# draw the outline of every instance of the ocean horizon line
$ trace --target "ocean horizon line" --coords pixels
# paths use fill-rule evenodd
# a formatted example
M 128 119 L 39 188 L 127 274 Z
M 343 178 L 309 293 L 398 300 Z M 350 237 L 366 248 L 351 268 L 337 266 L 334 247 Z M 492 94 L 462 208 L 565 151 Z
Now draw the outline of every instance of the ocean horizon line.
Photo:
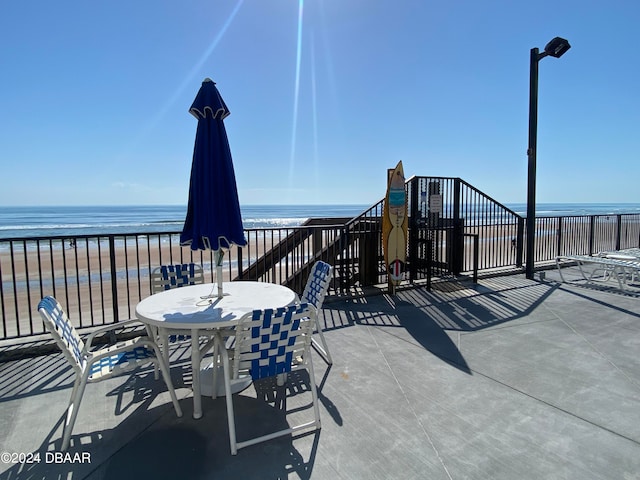
M 119 205 L 109 206 L 101 205 L 79 206 L 24 206 L 0 207 L 0 239 L 17 238 L 28 236 L 44 237 L 51 236 L 98 235 L 132 233 L 150 233 L 179 230 L 184 221 L 187 209 L 186 205 Z M 300 226 L 309 218 L 353 218 L 367 211 L 372 206 L 368 204 L 342 204 L 250 205 L 240 206 L 244 229 L 263 228 L 286 228 Z M 592 203 L 536 203 L 536 217 L 631 214 L 640 214 L 640 203 Z M 504 206 L 521 216 L 526 216 L 526 203 L 505 203 Z
M 52 204 L 43 205 L 39 204 L 11 205 L 0 205 L 0 209 L 9 208 L 99 208 L 118 208 L 159 207 L 157 208 L 169 207 L 173 208 L 182 207 L 187 208 L 187 204 L 173 204 L 169 203 L 165 204 L 145 203 L 135 204 L 61 204 L 60 205 Z M 256 204 L 254 203 L 240 204 L 240 207 L 320 207 L 324 206 L 335 207 L 349 206 L 358 207 L 362 206 L 369 207 L 378 202 L 371 203 L 312 203 L 306 204 L 302 203 L 280 204 L 274 203 Z
M 138 203 L 116 204 L 106 204 L 10 204 L 0 204 L 0 208 L 95 208 L 148 207 L 187 207 L 187 203 Z M 373 203 L 351 202 L 317 203 L 241 203 L 240 206 L 253 207 L 308 207 L 331 206 L 373 206 L 381 200 L 381 199 Z M 542 202 L 536 202 L 536 205 L 640 205 L 640 202 L 592 201 L 594 202 L 567 201 L 546 201 Z M 526 201 L 518 202 L 497 202 L 503 205 L 526 205 Z

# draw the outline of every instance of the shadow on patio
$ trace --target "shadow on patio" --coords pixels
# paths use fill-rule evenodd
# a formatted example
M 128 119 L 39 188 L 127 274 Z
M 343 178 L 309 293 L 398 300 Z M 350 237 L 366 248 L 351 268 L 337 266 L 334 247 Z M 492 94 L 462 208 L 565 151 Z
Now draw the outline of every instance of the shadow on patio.
M 406 332 L 421 346 L 444 361 L 468 374 L 472 373 L 459 348 L 455 332 L 472 332 L 526 317 L 551 295 L 559 285 L 527 282 L 513 277 L 501 277 L 487 280 L 478 285 L 468 281 L 440 283 L 435 284 L 430 292 L 422 288 L 403 290 L 394 295 L 383 293 L 379 296 L 373 296 L 335 301 L 325 305 L 325 331 L 356 324 L 383 327 L 389 334 L 395 334 L 388 327 L 402 327 L 402 337 Z M 348 322 L 338 325 L 331 310 L 348 310 L 347 316 Z
M 336 480 L 359 478 L 414 479 L 490 478 L 499 480 L 553 478 L 581 479 L 635 478 L 640 470 L 640 327 L 638 298 L 549 281 L 536 283 L 518 275 L 483 279 L 476 285 L 467 282 L 402 291 L 395 296 L 384 294 L 326 301 L 323 313 L 327 340 L 335 363 L 330 368 L 314 353 L 323 430 L 299 437 L 284 437 L 240 450 L 237 456 L 230 455 L 225 400 L 203 397 L 203 419 L 192 419 L 190 351 L 187 345 L 172 350 L 172 375 L 185 416 L 176 418 L 163 382 L 154 380 L 152 368 L 87 387 L 69 453 L 90 453 L 91 463 L 0 463 L 0 479 L 65 478 L 99 480 L 115 478 L 191 478 L 204 479 L 259 478 L 330 478 Z M 70 371 L 60 353 L 40 357 L 20 358 L 0 363 L 0 420 L 3 426 L 0 451 L 53 453 L 60 446 L 60 418 L 68 401 L 72 382 Z M 264 428 L 278 427 L 294 419 L 280 415 L 283 393 L 271 384 L 257 383 L 235 397 L 239 436 Z M 296 417 L 311 415 L 307 375 L 298 373 L 288 382 L 288 411 Z
M 230 455 L 225 399 L 203 397 L 204 418 L 193 420 L 193 404 L 183 378 L 190 380 L 187 366 L 172 366 L 172 375 L 184 414 L 181 419 L 175 416 L 162 380 L 155 380 L 152 368 L 140 370 L 134 374 L 107 382 L 111 388 L 101 389 L 101 383 L 89 385 L 80 409 L 78 428 L 74 430 L 67 456 L 54 457 L 60 448 L 63 421 L 66 412 L 60 415 L 73 383 L 73 377 L 66 361 L 60 354 L 27 359 L 19 365 L 1 370 L 3 385 L 0 405 L 31 399 L 40 407 L 32 413 L 3 407 L 3 421 L 8 430 L 19 425 L 27 437 L 30 420 L 18 417 L 29 413 L 39 430 L 54 423 L 39 447 L 24 450 L 31 452 L 33 461 L 17 463 L 0 474 L 1 479 L 66 478 L 84 478 L 91 475 L 105 479 L 142 478 L 199 478 L 213 471 L 234 478 L 263 478 L 282 478 L 294 472 L 301 478 L 310 478 L 321 430 L 294 437 L 286 436 L 238 452 L 237 456 Z M 308 373 L 299 371 L 290 374 L 286 386 L 278 387 L 273 380 L 260 381 L 251 386 L 249 396 L 236 395 L 234 401 L 237 435 L 240 440 L 287 427 L 291 415 L 299 417 L 312 415 L 310 401 L 301 403 L 296 397 L 301 392 L 306 400 L 310 395 Z M 324 421 L 342 422 L 339 412 L 321 390 L 329 373 L 326 369 L 319 385 L 319 399 L 325 408 Z M 293 444 L 293 439 L 302 436 L 313 437 L 312 449 L 305 451 L 306 462 Z M 31 382 L 43 366 L 47 369 L 39 382 Z M 116 401 L 100 399 L 105 394 Z

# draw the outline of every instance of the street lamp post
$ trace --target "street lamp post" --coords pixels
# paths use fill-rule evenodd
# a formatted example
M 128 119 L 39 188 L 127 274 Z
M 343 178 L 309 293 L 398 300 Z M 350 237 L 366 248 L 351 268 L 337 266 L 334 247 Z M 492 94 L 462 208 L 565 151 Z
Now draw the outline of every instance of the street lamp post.
M 530 62 L 530 81 L 529 114 L 528 162 L 527 205 L 526 228 L 526 278 L 533 279 L 534 272 L 535 230 L 536 159 L 537 143 L 537 115 L 538 93 L 538 64 L 541 59 L 547 56 L 559 58 L 570 48 L 569 42 L 563 38 L 555 37 L 545 47 L 544 52 L 540 53 L 538 48 L 531 49 Z

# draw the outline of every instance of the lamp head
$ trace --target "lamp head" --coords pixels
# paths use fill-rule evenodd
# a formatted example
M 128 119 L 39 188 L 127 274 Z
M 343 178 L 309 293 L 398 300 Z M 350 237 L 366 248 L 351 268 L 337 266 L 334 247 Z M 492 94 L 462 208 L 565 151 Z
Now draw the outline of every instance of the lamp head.
M 560 37 L 555 37 L 545 46 L 544 51 L 545 54 L 556 58 L 560 58 L 565 52 L 571 48 L 570 44 L 567 40 Z

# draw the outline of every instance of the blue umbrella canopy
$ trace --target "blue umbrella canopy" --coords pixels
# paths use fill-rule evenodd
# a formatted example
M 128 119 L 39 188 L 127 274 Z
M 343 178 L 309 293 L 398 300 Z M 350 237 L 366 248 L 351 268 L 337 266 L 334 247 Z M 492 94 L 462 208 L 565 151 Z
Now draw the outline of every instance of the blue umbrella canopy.
M 189 111 L 193 115 L 198 119 L 191 173 L 188 205 L 186 219 L 180 238 L 181 245 L 189 245 L 192 250 L 208 250 L 219 251 L 230 248 L 233 244 L 241 246 L 246 245 L 231 154 L 223 119 L 230 114 L 213 81 L 207 78 L 203 83 Z

